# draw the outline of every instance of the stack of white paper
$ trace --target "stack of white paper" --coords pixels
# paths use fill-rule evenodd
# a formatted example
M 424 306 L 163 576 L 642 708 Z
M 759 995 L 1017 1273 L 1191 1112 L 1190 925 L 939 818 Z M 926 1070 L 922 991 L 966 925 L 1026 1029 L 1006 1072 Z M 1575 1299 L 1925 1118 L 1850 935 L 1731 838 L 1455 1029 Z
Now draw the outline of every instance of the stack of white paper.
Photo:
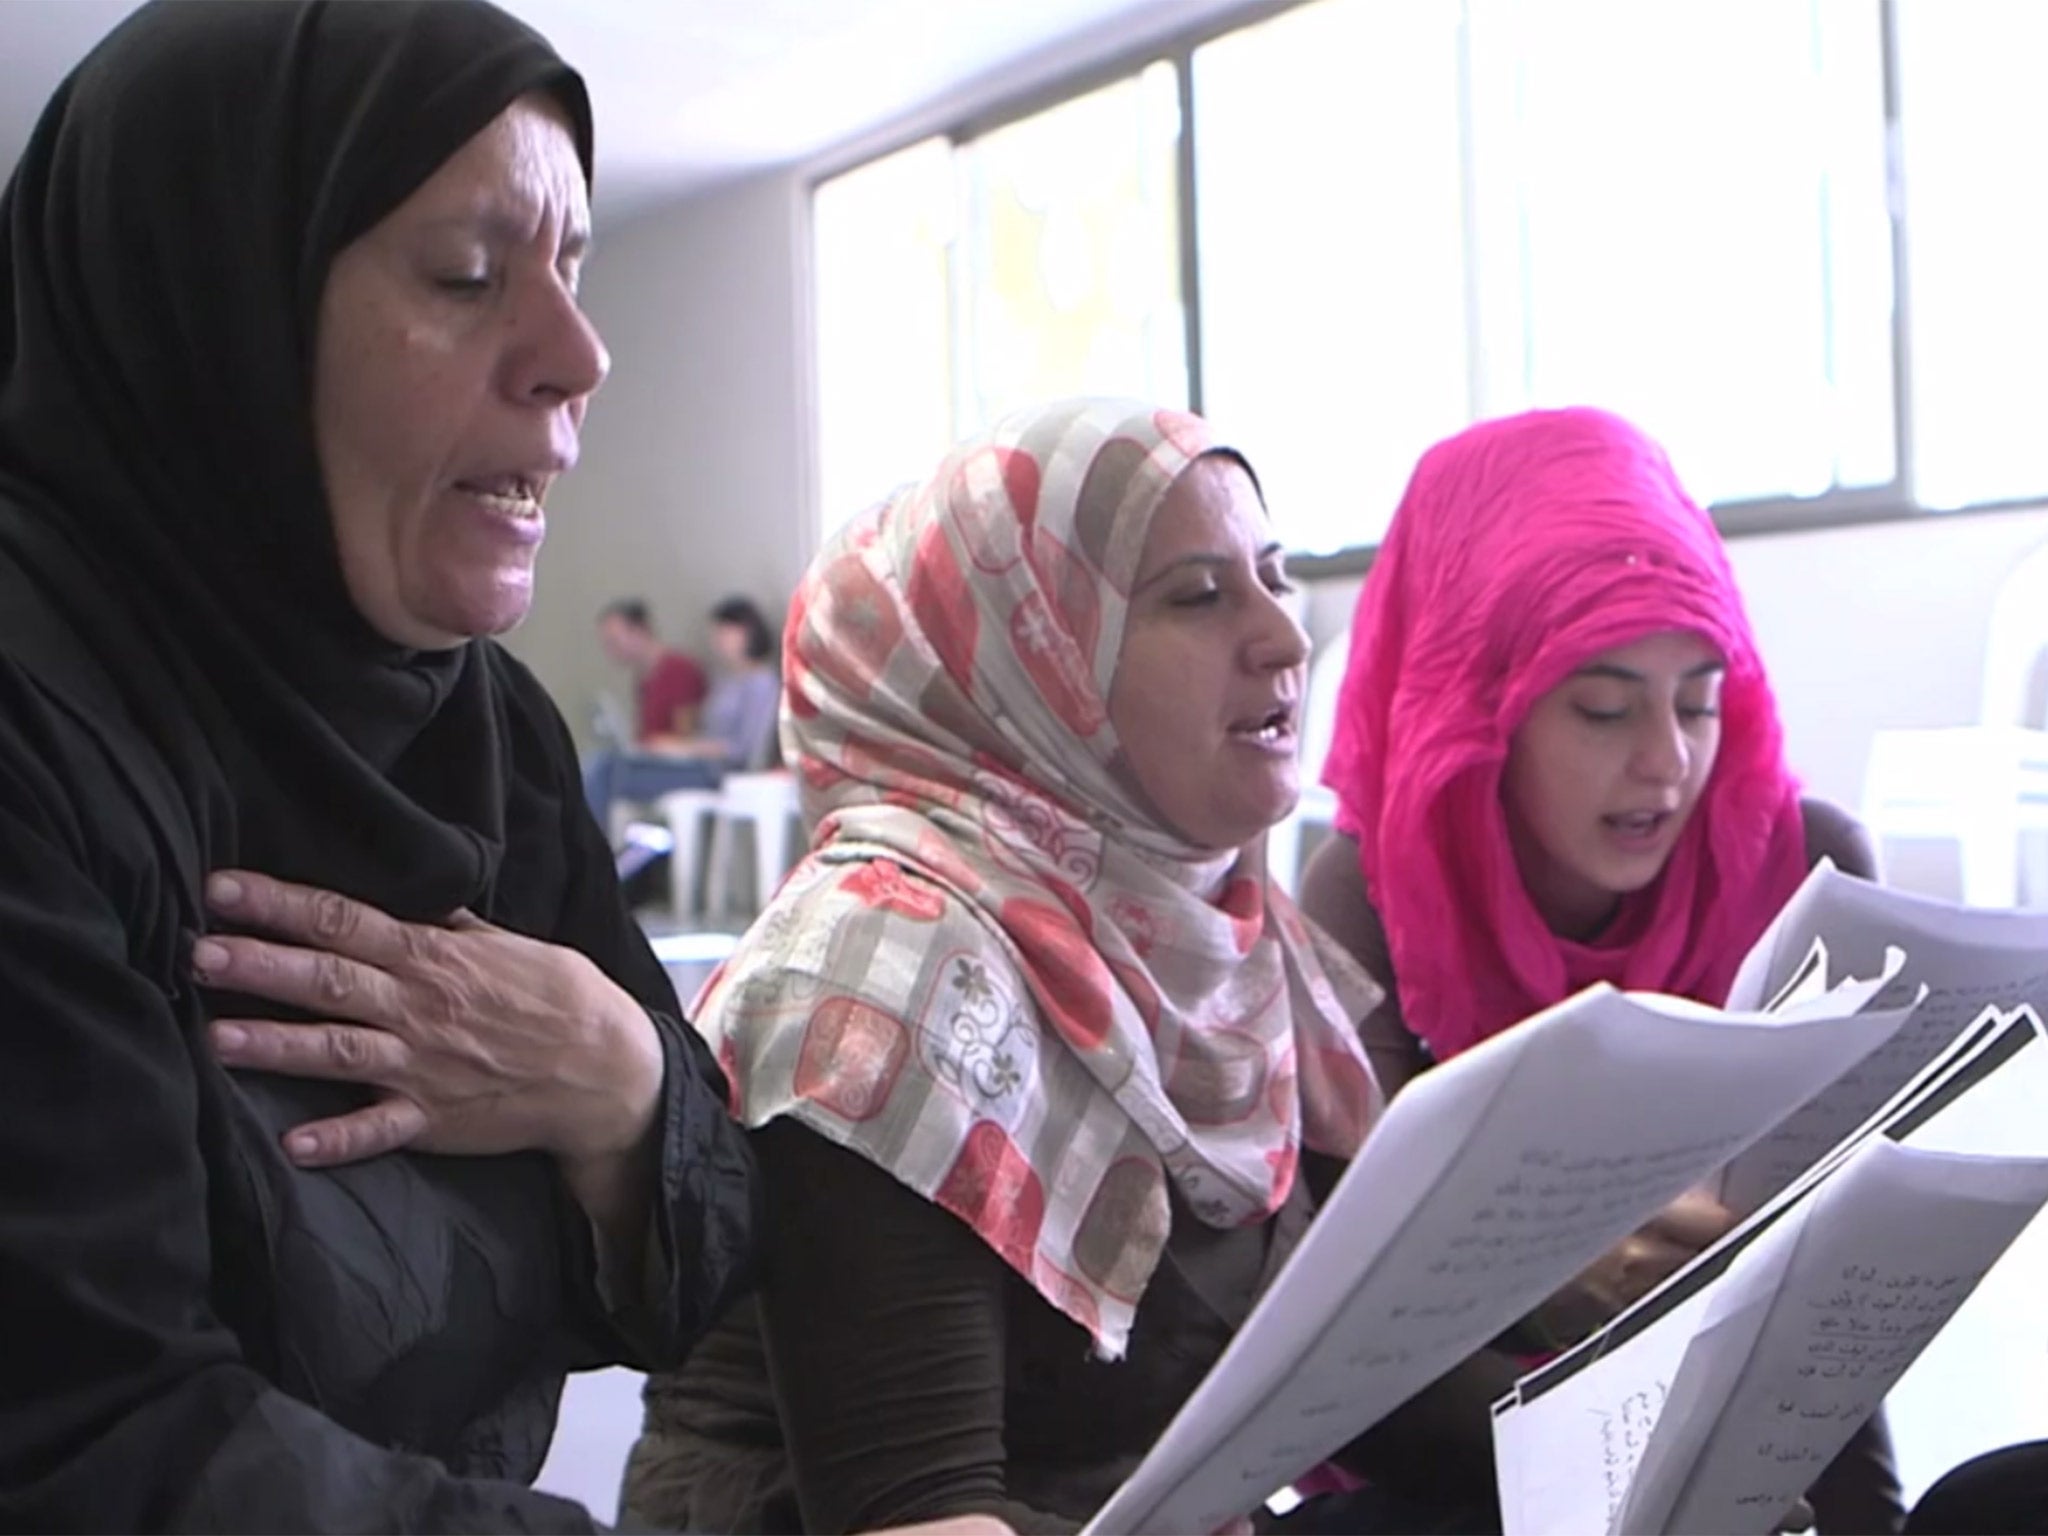
M 1086 1529 L 1098 1533 L 1211 1531 L 1254 1508 L 1530 1310 L 1609 1246 L 1755 1140 L 1892 1036 L 1905 1015 L 1872 1007 L 1897 972 L 1896 954 L 1888 969 L 1779 1016 L 1725 1013 L 1675 999 L 1624 995 L 1599 986 L 1488 1041 L 1412 1083 L 1383 1117 L 1272 1289 L 1138 1470 Z
M 1587 1342 L 1526 1379 L 1496 1408 L 1496 1445 L 1503 1517 L 1508 1536 L 1546 1536 L 1606 1529 L 1615 1533 L 1767 1533 L 1813 1482 L 2048 1198 L 2048 1134 L 2037 1113 L 2048 1087 L 2048 1050 L 2033 1011 L 1991 1012 L 1835 1151 L 1730 1236 Z
M 1909 1023 L 1730 1166 L 1718 1187 L 1723 1201 L 1742 1214 L 1756 1209 L 1842 1140 L 1941 1052 L 1984 1008 L 2029 1006 L 2048 1018 L 2048 912 L 1969 908 L 1890 890 L 1842 874 L 1823 860 L 1751 952 L 1737 979 L 1728 1005 L 1733 1009 L 1755 1008 L 1789 987 L 1819 947 L 1835 975 L 1874 975 L 1888 947 L 1904 948 L 1905 964 L 1879 1008 L 1899 1004 L 1924 985 L 1927 994 Z

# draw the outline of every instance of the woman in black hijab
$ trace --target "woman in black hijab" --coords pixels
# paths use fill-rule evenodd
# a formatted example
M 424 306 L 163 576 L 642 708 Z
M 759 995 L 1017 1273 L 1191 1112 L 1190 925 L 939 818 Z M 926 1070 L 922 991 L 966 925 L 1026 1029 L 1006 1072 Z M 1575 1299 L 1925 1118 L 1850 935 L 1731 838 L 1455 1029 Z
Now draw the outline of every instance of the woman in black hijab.
M 524 614 L 549 482 L 573 463 L 583 408 L 607 361 L 573 294 L 586 234 L 592 127 L 582 83 L 535 34 L 479 0 L 370 4 L 157 0 L 116 30 L 57 91 L 0 202 L 0 1310 L 0 1529 L 587 1530 L 584 1510 L 532 1492 L 565 1371 L 613 1361 L 671 1365 L 746 1279 L 753 1173 L 717 1073 L 621 903 L 561 719 L 531 675 L 490 639 Z

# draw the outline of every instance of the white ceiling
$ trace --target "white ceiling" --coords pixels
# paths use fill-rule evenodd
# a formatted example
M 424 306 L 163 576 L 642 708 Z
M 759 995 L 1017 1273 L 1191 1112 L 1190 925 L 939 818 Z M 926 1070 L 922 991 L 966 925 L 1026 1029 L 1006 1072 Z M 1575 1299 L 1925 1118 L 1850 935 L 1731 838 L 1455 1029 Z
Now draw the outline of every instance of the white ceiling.
M 546 35 L 589 82 L 597 117 L 599 217 L 609 220 L 752 170 L 800 162 L 915 124 L 921 132 L 1127 49 L 1137 48 L 1226 12 L 1260 8 L 1256 0 L 502 0 Z M 136 3 L 132 0 L 0 0 L 0 165 L 12 166 L 40 108 L 61 77 Z

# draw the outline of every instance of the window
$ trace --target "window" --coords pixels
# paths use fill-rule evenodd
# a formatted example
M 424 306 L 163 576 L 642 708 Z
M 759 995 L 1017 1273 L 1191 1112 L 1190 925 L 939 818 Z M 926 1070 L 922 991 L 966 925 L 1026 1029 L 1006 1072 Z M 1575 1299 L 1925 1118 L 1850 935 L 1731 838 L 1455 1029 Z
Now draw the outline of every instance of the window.
M 1472 420 L 1459 90 L 1460 13 L 1454 4 L 1312 4 L 1193 52 L 1203 410 L 1254 463 L 1281 537 L 1295 550 L 1323 553 L 1378 540 L 1421 449 Z
M 2038 496 L 2048 489 L 2048 203 L 2039 185 L 2048 160 L 2048 106 L 2038 90 L 2041 61 L 2048 56 L 2048 9 L 2032 0 L 1972 0 L 1966 4 L 1899 0 L 1900 119 L 1910 298 L 1911 413 L 1917 497 L 1936 508 Z
M 1205 410 L 1253 445 L 1280 528 L 1297 550 L 1322 553 L 1377 540 L 1421 451 L 1474 419 L 1542 405 L 1597 402 L 1630 416 L 1664 439 L 1700 496 L 1725 500 L 1809 495 L 1893 478 L 1889 271 L 1879 21 L 1875 7 L 1828 0 L 1641 4 L 1639 0 L 1475 0 L 1469 5 L 1383 5 L 1325 0 L 1193 51 Z
M 1632 418 L 1663 441 L 1696 495 L 1713 502 L 1818 495 L 1838 486 L 1886 484 L 1893 477 L 1888 224 L 1879 9 L 1865 0 L 1694 0 L 1646 5 L 1636 0 L 1475 0 L 1472 105 L 1479 282 L 1486 295 L 1478 415 L 1564 403 L 1602 403 Z
M 1314 554 L 1377 541 L 1420 452 L 1472 419 L 1458 77 L 1458 8 L 1444 4 L 1316 4 L 1226 37 L 1195 52 L 1196 248 L 1202 257 L 1202 409 L 1250 457 L 1287 545 Z
M 2048 109 L 2036 105 L 2028 71 L 2048 50 L 2048 6 L 2029 0 L 1310 0 L 1257 22 L 1189 37 L 1108 83 L 997 127 L 919 146 L 921 228 L 945 233 L 909 247 L 878 198 L 835 238 L 891 253 L 892 288 L 869 284 L 861 323 L 895 332 L 903 420 L 916 419 L 925 454 L 1024 401 L 1075 392 L 1121 392 L 1199 408 L 1256 463 L 1282 535 L 1299 555 L 1341 554 L 1378 540 L 1421 451 L 1472 421 L 1536 406 L 1593 402 L 1631 416 L 1665 443 L 1692 490 L 1754 526 L 1903 512 L 2048 495 L 2048 289 L 2036 276 L 2048 237 L 2048 205 L 2025 179 L 2048 155 Z M 881 161 L 818 188 L 821 375 L 855 322 L 833 333 L 828 216 Z M 856 461 L 821 386 L 827 484 Z M 872 387 L 845 419 L 880 415 Z
M 1178 232 L 1179 104 L 1173 69 L 1160 65 L 959 145 L 935 138 L 822 183 L 814 196 L 820 514 L 824 534 L 907 480 L 928 473 L 951 444 L 1019 405 L 1072 393 L 1121 394 L 1176 404 L 1189 400 Z
M 956 421 L 963 436 L 1020 406 L 1068 394 L 1122 394 L 1180 405 L 1188 399 L 1179 259 L 1177 178 L 1179 110 L 1173 70 L 1162 64 L 970 142 L 958 152 L 965 204 L 960 222 L 962 339 Z
M 904 481 L 928 473 L 956 437 L 951 398 L 952 327 L 947 297 L 948 250 L 953 226 L 953 174 L 948 143 L 934 138 L 820 185 L 813 204 L 819 445 L 818 478 L 822 532 L 826 534 Z

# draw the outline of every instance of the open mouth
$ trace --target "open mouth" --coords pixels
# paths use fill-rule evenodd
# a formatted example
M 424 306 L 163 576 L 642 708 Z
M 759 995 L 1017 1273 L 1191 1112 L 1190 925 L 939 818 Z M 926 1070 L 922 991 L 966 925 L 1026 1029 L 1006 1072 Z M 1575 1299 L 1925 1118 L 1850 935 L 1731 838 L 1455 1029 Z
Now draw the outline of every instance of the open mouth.
M 1602 818 L 1604 825 L 1625 841 L 1647 843 L 1658 839 L 1674 819 L 1676 813 L 1665 811 L 1639 811 L 1606 816 Z
M 1262 715 L 1232 726 L 1231 734 L 1248 740 L 1262 746 L 1275 747 L 1292 744 L 1295 732 L 1295 712 L 1291 705 L 1281 704 Z
M 516 519 L 538 519 L 542 512 L 541 501 L 545 488 L 538 477 L 513 473 L 502 475 L 461 480 L 456 483 L 457 489 L 484 503 L 493 510 Z

